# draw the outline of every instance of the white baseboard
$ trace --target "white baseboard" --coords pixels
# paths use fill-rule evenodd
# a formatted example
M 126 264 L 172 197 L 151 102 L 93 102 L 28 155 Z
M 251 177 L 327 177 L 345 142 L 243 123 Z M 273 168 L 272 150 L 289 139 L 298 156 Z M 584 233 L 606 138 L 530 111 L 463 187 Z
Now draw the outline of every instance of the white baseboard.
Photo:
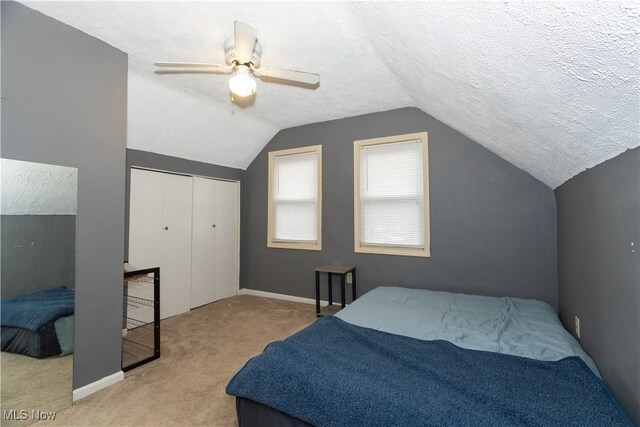
M 120 371 L 89 384 L 74 390 L 73 391 L 73 401 L 75 402 L 96 392 L 123 380 L 124 378 L 124 371 Z
M 315 299 L 288 295 L 256 290 L 243 288 L 238 291 L 238 295 L 251 295 L 256 296 L 283 300 L 302 303 L 315 305 L 316 301 Z M 321 306 L 325 306 L 328 305 L 328 301 L 322 300 L 320 302 Z M 337 302 L 334 300 L 334 305 Z

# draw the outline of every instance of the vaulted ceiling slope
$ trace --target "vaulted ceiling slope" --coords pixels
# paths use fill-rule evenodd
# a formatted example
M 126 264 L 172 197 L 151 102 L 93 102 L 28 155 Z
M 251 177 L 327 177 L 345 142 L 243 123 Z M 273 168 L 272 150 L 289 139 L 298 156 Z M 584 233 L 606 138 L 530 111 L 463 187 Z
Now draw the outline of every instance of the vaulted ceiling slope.
M 435 2 L 413 3 L 381 2 L 372 3 L 298 2 L 28 2 L 24 3 L 129 53 L 129 147 L 245 169 L 278 130 L 298 125 L 409 106 L 418 107 L 554 188 L 573 176 L 640 143 L 639 48 L 639 3 L 593 1 L 575 2 Z M 220 63 L 224 60 L 222 42 L 233 33 L 233 20 L 246 20 L 258 28 L 264 64 L 321 73 L 321 86 L 315 90 L 259 82 L 254 104 L 242 107 L 230 102 L 226 77 L 210 75 L 154 75 L 153 61 L 204 61 Z

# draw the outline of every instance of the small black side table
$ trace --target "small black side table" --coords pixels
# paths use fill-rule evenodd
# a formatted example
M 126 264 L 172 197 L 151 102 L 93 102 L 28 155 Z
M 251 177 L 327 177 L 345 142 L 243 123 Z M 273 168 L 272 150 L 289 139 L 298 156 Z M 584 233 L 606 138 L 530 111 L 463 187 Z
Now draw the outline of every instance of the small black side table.
M 333 305 L 332 289 L 333 277 L 335 275 L 340 276 L 341 284 L 341 308 L 345 308 L 345 289 L 346 277 L 350 272 L 352 276 L 352 303 L 356 298 L 356 270 L 355 266 L 329 265 L 323 265 L 315 269 L 316 295 L 316 316 L 319 317 L 326 315 L 333 315 L 340 309 Z M 328 305 L 321 310 L 320 307 L 320 273 L 324 273 L 328 274 Z

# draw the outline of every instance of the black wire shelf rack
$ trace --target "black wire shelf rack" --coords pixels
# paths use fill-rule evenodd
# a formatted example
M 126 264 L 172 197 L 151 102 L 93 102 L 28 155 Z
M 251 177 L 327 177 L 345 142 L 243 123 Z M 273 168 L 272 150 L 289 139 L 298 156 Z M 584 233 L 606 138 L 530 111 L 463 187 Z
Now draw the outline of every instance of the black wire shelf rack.
M 122 371 L 128 371 L 154 360 L 160 358 L 160 269 L 155 267 L 150 269 L 138 270 L 124 273 L 124 291 L 122 357 Z

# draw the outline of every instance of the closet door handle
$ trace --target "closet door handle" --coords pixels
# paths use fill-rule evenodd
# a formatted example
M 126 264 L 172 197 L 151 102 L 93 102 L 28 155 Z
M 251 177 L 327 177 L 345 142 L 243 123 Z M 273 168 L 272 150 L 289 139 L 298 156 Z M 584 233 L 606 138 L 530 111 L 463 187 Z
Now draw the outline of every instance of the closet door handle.
M 212 227 L 215 228 L 216 228 L 216 224 L 213 224 Z
M 166 226 L 165 225 L 164 230 L 168 230 L 169 228 L 170 227 Z

